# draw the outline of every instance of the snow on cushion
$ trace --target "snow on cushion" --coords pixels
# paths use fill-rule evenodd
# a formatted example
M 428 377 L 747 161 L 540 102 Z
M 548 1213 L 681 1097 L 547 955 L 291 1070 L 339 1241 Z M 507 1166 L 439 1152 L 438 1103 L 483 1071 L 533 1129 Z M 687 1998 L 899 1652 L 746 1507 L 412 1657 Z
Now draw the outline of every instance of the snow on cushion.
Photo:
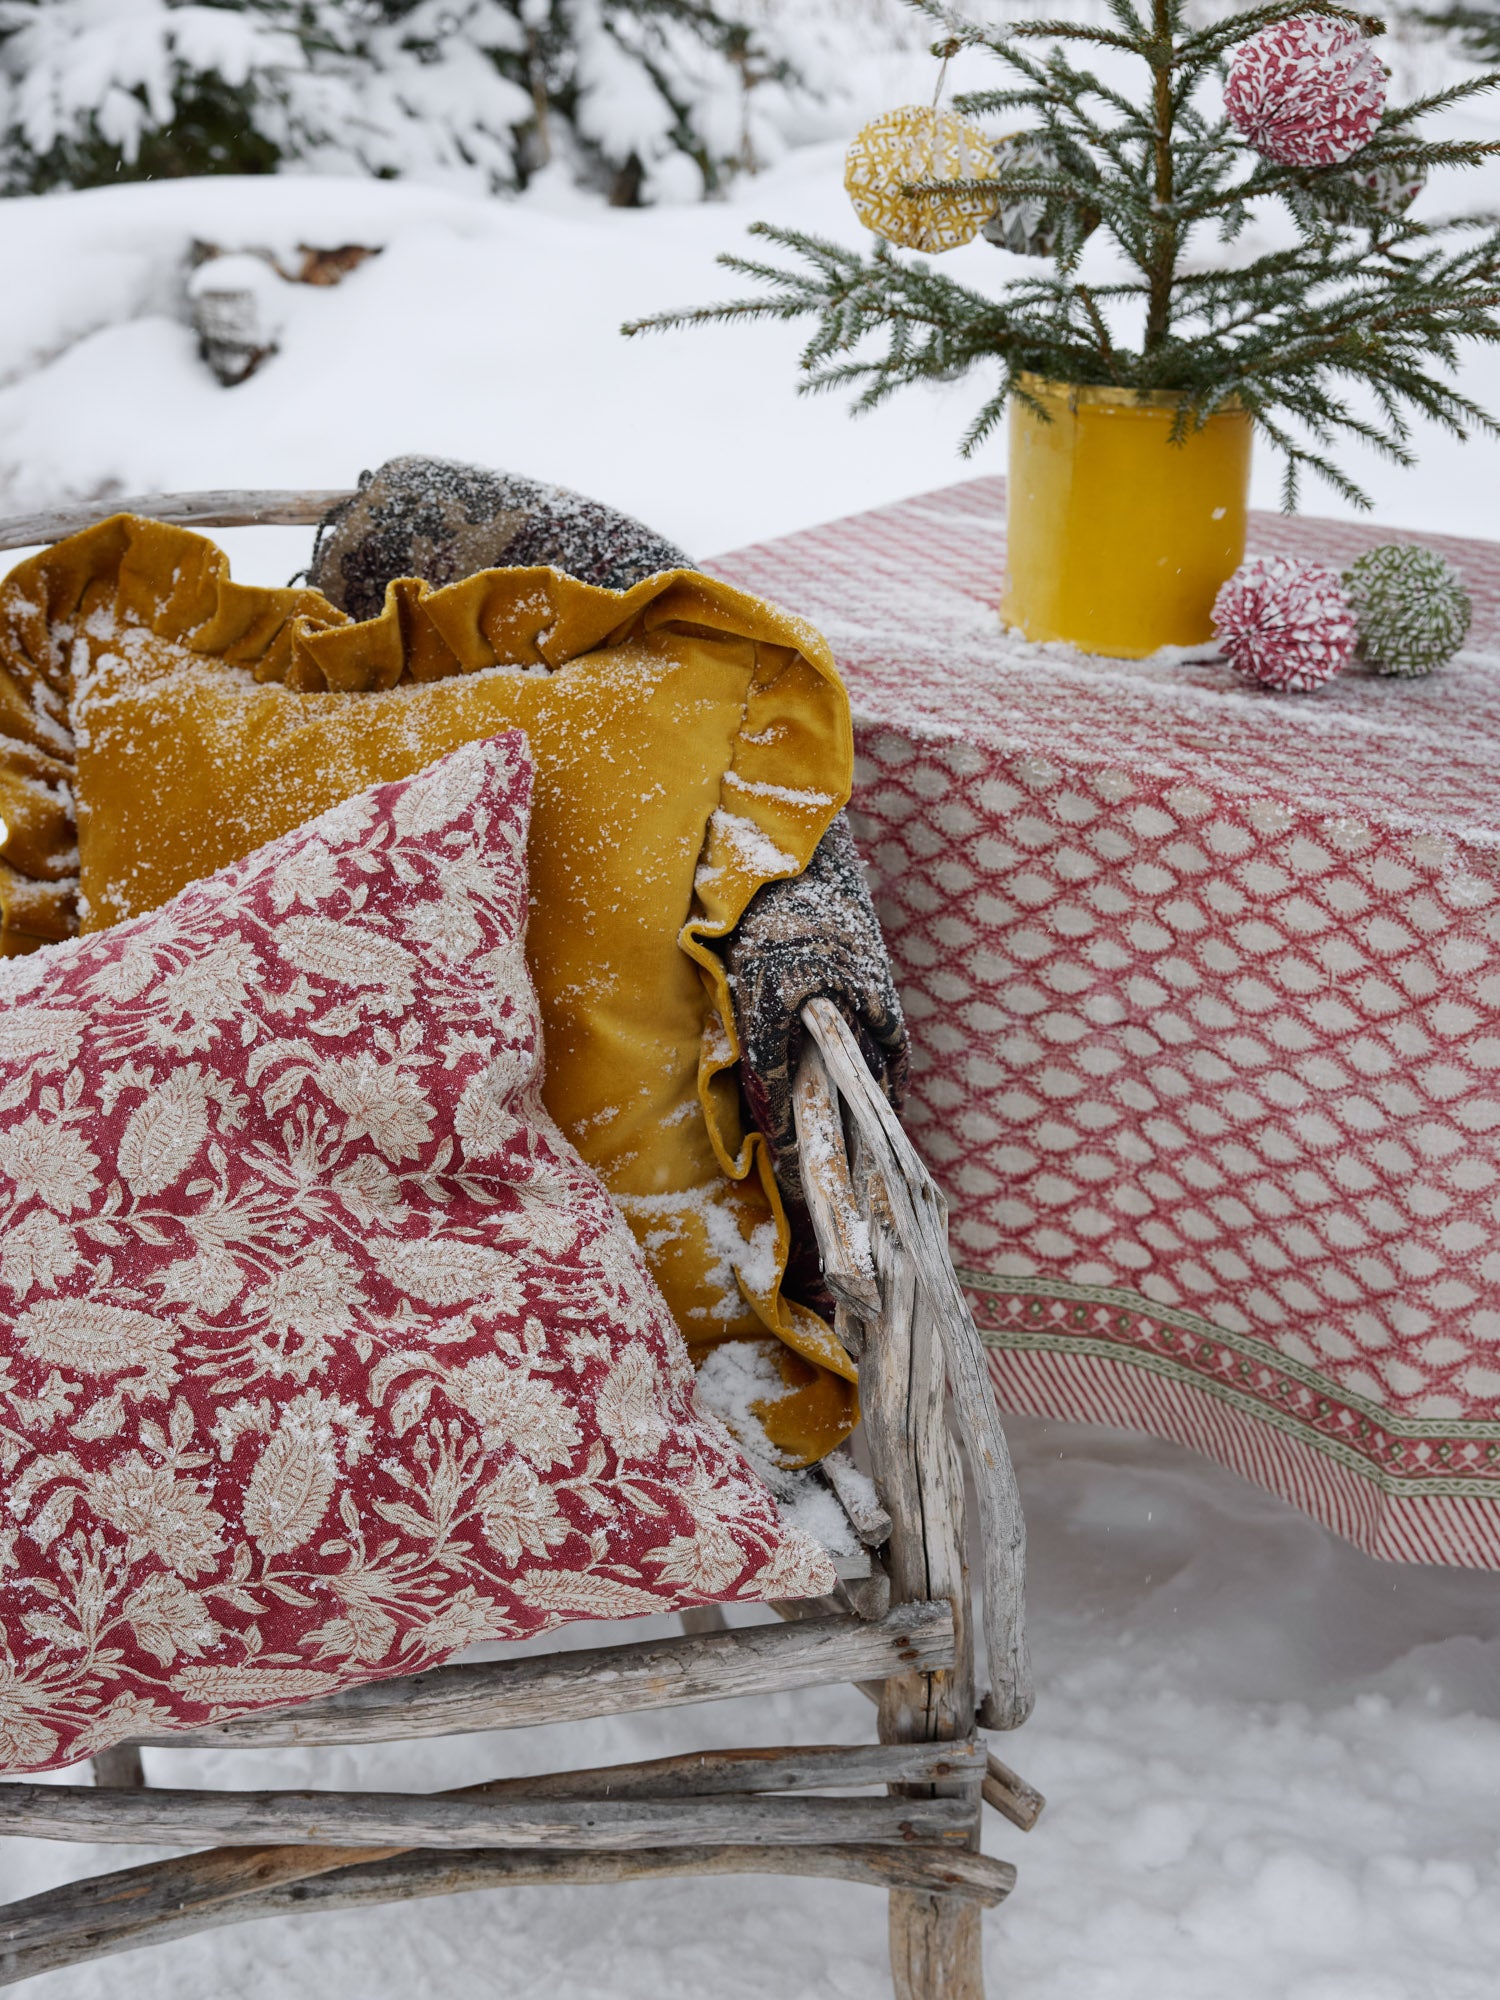
M 406 778 L 464 742 L 523 728 L 537 765 L 529 861 L 536 903 L 527 946 L 550 1054 L 546 1107 L 624 1211 L 673 1315 L 699 1362 L 719 1341 L 761 1339 L 782 1380 L 759 1414 L 786 1463 L 802 1464 L 829 1451 L 855 1424 L 854 1368 L 830 1325 L 782 1288 L 790 1235 L 765 1140 L 742 1122 L 733 1011 L 717 939 L 731 931 L 762 884 L 803 869 L 852 785 L 852 729 L 829 648 L 799 620 L 700 575 L 657 576 L 619 594 L 545 568 L 485 571 L 436 592 L 415 579 L 393 584 L 382 616 L 356 626 L 314 592 L 238 586 L 212 541 L 160 523 L 119 515 L 20 564 L 0 586 L 0 954 L 69 934 L 78 897 L 85 933 L 150 912 L 183 888 L 372 785 Z
M 689 1356 L 626 1226 L 542 1107 L 540 1019 L 523 952 L 532 767 L 524 737 L 514 732 L 459 750 L 416 777 L 362 793 L 144 917 L 0 967 L 0 1769 L 53 1768 L 132 1735 L 170 1731 L 424 1667 L 476 1640 L 529 1636 L 569 1618 L 631 1615 L 689 1602 L 807 1595 L 832 1587 L 827 1557 L 787 1524 L 726 1434 L 695 1409 Z

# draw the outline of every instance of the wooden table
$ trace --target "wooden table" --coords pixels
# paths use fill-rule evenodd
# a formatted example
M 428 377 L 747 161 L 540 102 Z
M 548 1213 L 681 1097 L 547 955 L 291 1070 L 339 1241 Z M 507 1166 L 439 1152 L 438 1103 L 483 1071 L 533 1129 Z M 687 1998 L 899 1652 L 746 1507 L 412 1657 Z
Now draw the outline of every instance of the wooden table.
M 1500 1568 L 1500 547 L 1423 535 L 1462 566 L 1477 607 L 1470 652 L 1427 682 L 1350 673 L 1312 696 L 1278 696 L 1245 685 L 1217 660 L 1106 661 L 1002 634 L 996 614 L 1004 546 L 1002 481 L 978 480 L 720 558 L 715 573 L 798 611 L 829 635 L 848 682 L 857 730 L 856 828 L 869 861 L 915 1038 L 910 1126 L 946 1188 L 955 1250 L 1005 1406 L 1144 1429 L 1191 1445 L 1282 1494 L 1376 1555 Z M 1390 530 L 1257 515 L 1251 547 L 1343 564 Z

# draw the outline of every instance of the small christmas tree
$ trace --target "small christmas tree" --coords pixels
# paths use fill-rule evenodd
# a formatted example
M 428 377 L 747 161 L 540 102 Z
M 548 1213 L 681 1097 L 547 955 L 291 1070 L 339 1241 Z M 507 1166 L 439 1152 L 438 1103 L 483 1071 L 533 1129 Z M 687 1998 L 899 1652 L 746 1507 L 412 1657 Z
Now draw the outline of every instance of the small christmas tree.
M 1190 28 L 1187 0 L 1107 0 L 1107 23 L 1035 22 L 988 29 L 934 0 L 908 0 L 945 32 L 934 54 L 984 48 L 1009 72 L 1006 86 L 956 99 L 959 118 L 1023 119 L 1028 131 L 993 144 L 977 133 L 981 169 L 964 177 L 905 180 L 891 195 L 950 213 L 967 206 L 971 236 L 987 210 L 990 240 L 1045 256 L 1051 268 L 1009 278 L 999 296 L 963 284 L 878 240 L 869 255 L 797 230 L 756 224 L 751 231 L 802 260 L 800 269 L 726 255 L 719 262 L 765 287 L 763 294 L 632 323 L 625 332 L 752 318 L 817 322 L 801 358 L 805 390 L 854 389 L 856 409 L 871 409 L 910 383 L 946 381 L 972 368 L 998 368 L 999 380 L 964 437 L 966 453 L 991 433 L 1026 377 L 1178 394 L 1180 437 L 1237 403 L 1284 455 L 1286 505 L 1295 505 L 1300 471 L 1310 467 L 1357 504 L 1366 498 L 1329 454 L 1338 435 L 1354 436 L 1403 465 L 1412 462 L 1411 417 L 1423 415 L 1461 436 L 1498 427 L 1452 380 L 1463 340 L 1500 341 L 1500 236 L 1487 216 L 1432 223 L 1411 214 L 1410 198 L 1434 170 L 1472 165 L 1497 145 L 1421 137 L 1419 121 L 1494 87 L 1500 76 L 1488 73 L 1383 113 L 1384 77 L 1362 40 L 1384 32 L 1381 21 L 1337 5 L 1264 4 L 1213 10 L 1212 26 Z M 1079 265 L 1093 232 L 1111 241 L 1124 274 L 1085 283 Z M 1281 210 L 1280 239 L 1233 255 L 1254 217 Z

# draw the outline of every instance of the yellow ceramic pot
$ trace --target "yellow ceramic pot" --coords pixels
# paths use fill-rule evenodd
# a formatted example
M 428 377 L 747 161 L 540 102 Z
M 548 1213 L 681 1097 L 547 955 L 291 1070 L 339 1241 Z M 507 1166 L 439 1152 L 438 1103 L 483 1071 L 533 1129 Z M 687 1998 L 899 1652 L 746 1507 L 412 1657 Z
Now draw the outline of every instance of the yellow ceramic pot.
M 1045 423 L 1018 397 L 1010 405 L 1007 574 L 1001 609 L 1002 620 L 1035 641 L 1067 640 L 1087 650 L 1119 657 L 1142 657 L 1166 645 L 1196 645 L 1211 639 L 1213 598 L 1244 557 L 1252 420 L 1242 409 L 1223 410 L 1177 445 L 1169 442 L 1179 400 L 1174 394 L 1074 385 L 1028 376 L 1021 381 L 1051 417 Z

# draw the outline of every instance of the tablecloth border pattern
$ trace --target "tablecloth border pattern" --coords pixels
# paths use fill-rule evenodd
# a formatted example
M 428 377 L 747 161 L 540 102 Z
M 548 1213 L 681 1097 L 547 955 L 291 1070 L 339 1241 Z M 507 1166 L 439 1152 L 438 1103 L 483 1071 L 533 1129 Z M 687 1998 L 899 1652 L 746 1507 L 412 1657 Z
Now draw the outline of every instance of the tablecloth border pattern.
M 961 1269 L 1002 1408 L 1038 1415 L 1122 1428 L 1168 1438 L 1205 1453 L 1301 1508 L 1378 1559 L 1500 1569 L 1500 1423 L 1415 1424 L 1334 1390 L 1314 1371 L 1191 1313 L 1162 1307 L 1123 1288 L 1078 1285 L 1047 1278 L 997 1277 Z

